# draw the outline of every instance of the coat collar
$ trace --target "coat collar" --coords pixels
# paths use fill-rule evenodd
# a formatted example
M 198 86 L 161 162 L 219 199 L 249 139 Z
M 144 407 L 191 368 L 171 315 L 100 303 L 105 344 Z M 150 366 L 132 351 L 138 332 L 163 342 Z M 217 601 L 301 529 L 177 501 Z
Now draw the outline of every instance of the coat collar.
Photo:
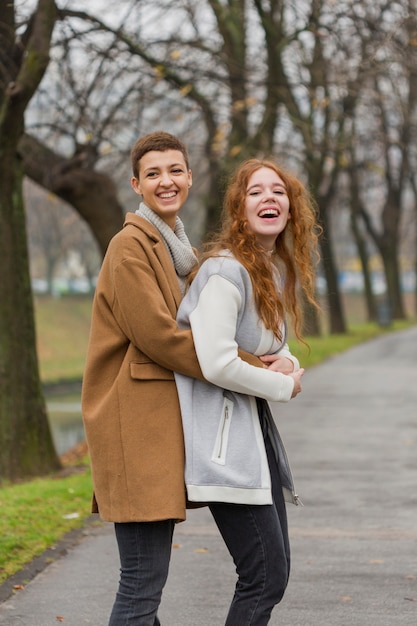
M 138 228 L 146 234 L 149 238 L 155 242 L 162 242 L 162 238 L 158 230 L 149 222 L 143 218 L 133 213 L 130 212 L 126 214 L 124 223 L 123 227 L 130 225 L 132 225 Z

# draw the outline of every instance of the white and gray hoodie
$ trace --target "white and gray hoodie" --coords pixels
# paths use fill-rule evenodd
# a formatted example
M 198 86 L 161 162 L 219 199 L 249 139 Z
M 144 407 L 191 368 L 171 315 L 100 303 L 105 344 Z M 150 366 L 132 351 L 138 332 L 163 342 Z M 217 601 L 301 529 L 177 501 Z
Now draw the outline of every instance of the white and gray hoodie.
M 293 360 L 295 369 L 299 368 L 298 360 L 289 352 L 285 335 L 281 344 L 277 341 L 272 332 L 264 327 L 256 311 L 250 277 L 245 268 L 229 253 L 225 251 L 224 256 L 210 258 L 204 262 L 181 303 L 177 318 L 180 328 L 191 328 L 200 365 L 206 381 L 197 380 L 175 373 L 182 414 L 186 454 L 185 478 L 188 500 L 196 502 L 216 501 L 259 505 L 272 503 L 270 475 L 257 406 L 257 397 L 274 402 L 287 402 L 291 398 L 294 382 L 291 377 L 246 363 L 238 355 L 238 347 L 257 356 L 278 353 Z M 269 432 L 277 454 L 286 499 L 298 504 L 298 498 L 295 494 L 285 451 L 270 412 L 267 410 Z

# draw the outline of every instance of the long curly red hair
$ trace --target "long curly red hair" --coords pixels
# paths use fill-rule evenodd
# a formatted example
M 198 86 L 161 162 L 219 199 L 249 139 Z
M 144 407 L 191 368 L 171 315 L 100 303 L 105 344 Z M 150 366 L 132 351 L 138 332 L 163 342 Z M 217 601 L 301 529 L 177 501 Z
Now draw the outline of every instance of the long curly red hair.
M 249 273 L 253 287 L 255 303 L 258 313 L 266 328 L 272 330 L 278 339 L 282 339 L 281 327 L 286 314 L 290 317 L 296 337 L 302 341 L 302 311 L 297 297 L 299 288 L 303 291 L 309 302 L 317 307 L 315 300 L 315 265 L 318 260 L 318 235 L 320 229 L 317 223 L 315 203 L 306 188 L 298 179 L 271 160 L 248 159 L 239 166 L 232 177 L 225 193 L 221 229 L 205 246 L 203 259 L 220 254 L 221 250 L 228 249 Z M 254 233 L 249 229 L 245 211 L 247 187 L 253 173 L 263 167 L 272 169 L 284 182 L 289 197 L 291 218 L 284 229 L 276 239 L 273 259 L 280 272 L 281 280 L 281 290 L 277 290 L 273 267 L 268 256 L 258 242 Z

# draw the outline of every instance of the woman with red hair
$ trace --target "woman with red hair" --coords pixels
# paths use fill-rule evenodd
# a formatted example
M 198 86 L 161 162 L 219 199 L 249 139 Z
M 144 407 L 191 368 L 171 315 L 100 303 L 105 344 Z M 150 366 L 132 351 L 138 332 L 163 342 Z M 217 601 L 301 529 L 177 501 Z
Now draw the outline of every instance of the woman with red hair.
M 286 402 L 300 393 L 303 370 L 288 348 L 285 315 L 290 317 L 296 335 L 301 341 L 302 311 L 297 301 L 300 291 L 314 305 L 314 259 L 317 247 L 317 230 L 313 201 L 301 182 L 269 160 L 249 159 L 238 168 L 226 192 L 221 230 L 208 246 L 202 264 L 180 306 L 177 319 L 180 327 L 192 330 L 197 355 L 205 380 L 198 380 L 176 373 L 186 445 L 186 482 L 188 501 L 206 502 L 235 563 L 238 580 L 225 626 L 261 626 L 268 624 L 273 607 L 282 599 L 288 582 L 290 566 L 290 555 L 285 500 L 298 503 L 285 451 L 268 402 Z M 266 368 L 257 368 L 243 361 L 238 354 L 238 346 L 262 358 Z

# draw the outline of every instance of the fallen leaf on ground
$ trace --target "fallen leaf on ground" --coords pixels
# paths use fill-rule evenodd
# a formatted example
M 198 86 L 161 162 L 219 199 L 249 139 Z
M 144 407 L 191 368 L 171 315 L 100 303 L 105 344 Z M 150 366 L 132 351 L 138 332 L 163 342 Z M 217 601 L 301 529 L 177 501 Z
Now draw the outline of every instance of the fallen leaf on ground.
M 200 549 L 195 549 L 194 552 L 199 553 L 207 553 L 209 550 L 206 548 L 198 548 Z

